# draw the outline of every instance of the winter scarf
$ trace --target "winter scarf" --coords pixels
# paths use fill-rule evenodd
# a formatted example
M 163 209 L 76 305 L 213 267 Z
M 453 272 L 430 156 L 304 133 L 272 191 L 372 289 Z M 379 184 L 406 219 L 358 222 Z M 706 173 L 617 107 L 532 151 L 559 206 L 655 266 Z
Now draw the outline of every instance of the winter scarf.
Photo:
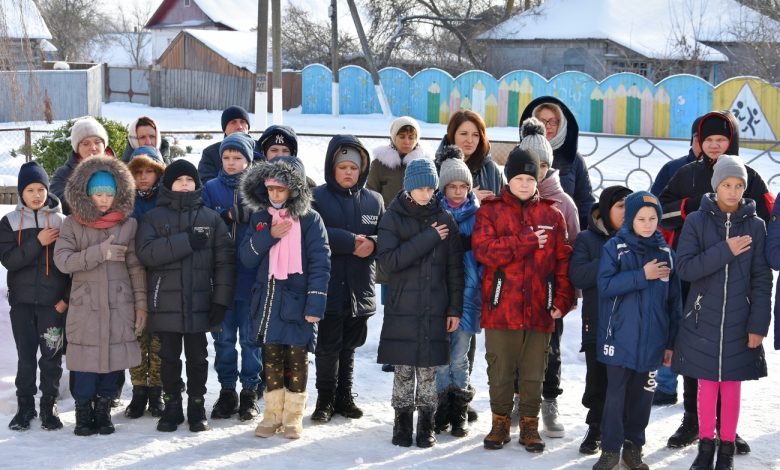
M 549 142 L 553 150 L 559 149 L 564 143 L 567 136 L 567 120 L 563 113 L 564 112 L 560 112 L 560 119 L 559 128 L 557 133 Z
M 73 216 L 78 223 L 91 228 L 100 229 L 105 229 L 113 227 L 127 218 L 127 214 L 119 211 L 111 211 L 99 216 L 94 222 L 87 222 L 82 219 L 76 214 L 74 212 Z
M 285 220 L 292 220 L 292 226 L 290 231 L 271 247 L 269 255 L 269 278 L 273 277 L 278 280 L 286 280 L 289 274 L 303 274 L 301 251 L 301 229 L 300 220 L 290 217 L 288 209 L 277 209 L 271 206 L 267 209 L 272 218 L 272 225 Z
M 149 199 L 153 198 L 156 194 L 158 190 L 161 183 L 161 178 L 158 178 L 158 180 L 150 189 L 145 191 L 136 188 L 136 195 L 143 199 Z
M 240 172 L 233 175 L 229 175 L 223 170 L 225 169 L 220 169 L 217 177 L 226 184 L 229 188 L 234 189 L 238 188 L 241 181 L 242 176 L 244 175 L 245 171 Z

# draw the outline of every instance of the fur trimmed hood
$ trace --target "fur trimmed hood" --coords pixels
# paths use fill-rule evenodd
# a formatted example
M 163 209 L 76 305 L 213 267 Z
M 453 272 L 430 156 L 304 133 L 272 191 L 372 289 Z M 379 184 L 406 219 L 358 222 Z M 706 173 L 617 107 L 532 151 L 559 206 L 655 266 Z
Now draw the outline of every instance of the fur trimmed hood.
M 290 190 L 290 196 L 285 205 L 292 217 L 297 219 L 307 214 L 311 209 L 311 191 L 303 175 L 286 162 L 278 162 L 274 163 L 261 161 L 249 167 L 240 184 L 241 197 L 253 211 L 264 210 L 272 206 L 271 205 L 265 183 L 266 179 L 273 178 L 287 185 Z
M 374 158 L 392 170 L 400 167 L 402 163 L 407 164 L 413 160 L 422 159 L 433 160 L 434 158 L 430 151 L 422 143 L 418 143 L 417 147 L 404 157 L 403 162 L 398 151 L 390 144 L 383 145 L 375 148 L 372 153 Z
M 96 156 L 84 160 L 76 166 L 69 178 L 65 190 L 65 195 L 73 214 L 78 216 L 83 222 L 90 223 L 95 222 L 102 214 L 92 202 L 87 192 L 87 186 L 90 178 L 96 171 L 105 171 L 111 173 L 114 177 L 116 185 L 116 193 L 112 209 L 124 213 L 129 217 L 133 212 L 135 199 L 135 181 L 124 163 L 114 157 Z

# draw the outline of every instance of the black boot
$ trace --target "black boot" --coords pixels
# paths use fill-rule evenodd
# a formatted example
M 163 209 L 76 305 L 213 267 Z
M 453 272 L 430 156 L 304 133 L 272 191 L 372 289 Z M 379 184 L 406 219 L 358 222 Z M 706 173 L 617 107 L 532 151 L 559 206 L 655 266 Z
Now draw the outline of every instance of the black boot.
M 334 412 L 334 390 L 318 390 L 317 400 L 314 412 L 312 414 L 310 419 L 317 422 L 326 423 L 330 421 Z
M 695 442 L 698 438 L 698 419 L 697 415 L 690 413 L 685 413 L 681 424 L 672 436 L 668 440 L 667 447 L 674 448 L 679 448 L 687 446 Z
M 148 387 L 148 409 L 150 413 L 153 417 L 161 417 L 163 413 L 165 404 L 162 398 L 162 387 Z
M 748 443 L 736 433 L 735 442 L 736 454 L 740 455 L 744 455 L 750 453 L 751 449 Z
M 219 397 L 212 410 L 211 417 L 213 419 L 227 419 L 238 412 L 239 398 L 235 389 L 222 388 Z
M 713 470 L 713 465 L 716 448 L 715 441 L 712 439 L 700 439 L 698 446 L 698 453 L 689 470 Z
M 363 415 L 363 411 L 355 404 L 354 399 L 356 395 L 352 393 L 351 387 L 345 387 L 339 386 L 336 391 L 334 404 L 333 407 L 334 412 L 351 419 L 360 419 Z
M 434 430 L 437 434 L 443 432 L 448 432 L 450 425 L 450 397 L 448 392 L 445 391 L 438 394 L 437 408 L 434 417 Z
M 188 400 L 187 414 L 187 418 L 189 425 L 190 432 L 200 432 L 208 430 L 209 428 L 205 410 L 205 402 L 203 397 L 194 397 L 190 396 Z
M 434 416 L 435 410 L 429 409 L 418 409 L 417 431 L 416 438 L 416 446 L 422 448 L 428 448 L 433 446 L 436 442 L 434 431 Z
M 586 435 L 579 447 L 579 453 L 587 455 L 593 455 L 599 452 L 601 441 L 601 436 L 600 427 L 597 425 L 589 425 Z
M 63 425 L 59 417 L 58 410 L 55 397 L 49 396 L 42 396 L 40 400 L 40 411 L 41 427 L 46 430 L 56 430 L 61 429 Z
M 116 408 L 121 406 L 121 400 L 122 390 L 126 379 L 125 375 L 125 371 L 121 371 L 121 375 L 118 378 L 117 383 L 117 387 L 116 391 L 115 396 L 111 398 L 110 404 L 111 408 Z
M 88 436 L 96 434 L 97 430 L 95 427 L 93 401 L 91 400 L 85 400 L 81 401 L 76 401 L 76 424 L 74 430 L 74 434 L 80 436 Z
M 733 470 L 733 459 L 735 452 L 735 442 L 729 442 L 721 441 L 718 448 L 717 457 L 717 461 L 715 466 L 715 470 Z
M 413 409 L 409 408 L 410 409 L 395 409 L 395 415 L 393 431 L 392 444 L 395 445 L 405 447 L 410 447 L 412 443 L 413 423 Z
M 478 420 L 478 415 L 477 411 L 472 408 L 470 404 L 469 404 L 467 409 L 468 417 L 468 422 L 471 423 Z M 472 394 L 475 394 L 475 388 L 470 384 L 469 383 L 468 388 Z
M 113 397 L 98 397 L 95 406 L 94 418 L 95 422 L 95 427 L 100 435 L 106 435 L 114 433 L 115 429 L 111 419 L 111 410 Z
M 184 422 L 183 408 L 180 395 L 166 394 L 164 397 L 164 402 L 165 404 L 163 413 L 157 425 L 157 430 L 163 432 L 172 432 L 177 430 L 178 425 Z
M 8 425 L 9 429 L 17 431 L 22 431 L 30 429 L 30 421 L 36 417 L 37 415 L 35 408 L 34 396 L 17 396 L 18 410 L 17 412 Z
M 240 421 L 246 421 L 251 420 L 258 416 L 259 412 L 258 400 L 258 396 L 256 391 L 249 389 L 242 389 L 240 396 L 240 401 L 238 413 Z
M 474 396 L 474 388 L 468 388 L 466 389 L 450 389 L 449 394 L 450 403 L 449 412 L 449 420 L 452 426 L 451 435 L 458 437 L 464 437 L 468 435 L 468 407 Z
M 148 388 L 145 386 L 133 386 L 132 398 L 124 413 L 127 418 L 136 419 L 144 415 L 148 400 Z

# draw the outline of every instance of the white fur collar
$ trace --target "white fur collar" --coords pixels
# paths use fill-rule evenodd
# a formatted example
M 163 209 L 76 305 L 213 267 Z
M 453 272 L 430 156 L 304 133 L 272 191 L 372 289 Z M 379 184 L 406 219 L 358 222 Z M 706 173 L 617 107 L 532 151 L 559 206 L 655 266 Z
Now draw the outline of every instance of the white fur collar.
M 380 162 L 391 169 L 399 168 L 402 162 L 398 151 L 390 145 L 388 144 L 377 147 L 373 151 L 373 156 Z M 410 162 L 414 160 L 421 159 L 433 160 L 433 156 L 421 142 L 417 147 L 404 158 L 404 163 L 408 164 Z

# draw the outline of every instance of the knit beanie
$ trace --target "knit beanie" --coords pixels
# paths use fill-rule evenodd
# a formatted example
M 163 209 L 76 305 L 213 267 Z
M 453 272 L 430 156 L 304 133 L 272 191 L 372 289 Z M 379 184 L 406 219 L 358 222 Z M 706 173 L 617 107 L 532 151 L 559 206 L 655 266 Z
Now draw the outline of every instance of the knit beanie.
M 712 114 L 701 120 L 699 124 L 699 141 L 703 142 L 707 137 L 715 135 L 721 135 L 731 139 L 732 137 L 731 129 L 729 121 L 724 116 L 717 114 Z
M 694 140 L 697 136 L 699 131 L 699 126 L 703 117 L 704 116 L 699 116 L 693 121 L 691 129 L 691 145 L 693 144 Z
M 87 185 L 87 194 L 90 196 L 97 194 L 104 193 L 115 195 L 116 193 L 116 182 L 114 176 L 108 171 L 101 170 L 94 173 L 90 178 Z
M 336 153 L 334 159 L 334 167 L 340 163 L 344 161 L 348 161 L 354 163 L 361 171 L 363 168 L 363 159 L 361 153 L 355 148 L 352 146 L 346 145 L 339 148 Z
M 26 162 L 20 168 L 17 180 L 17 187 L 19 195 L 21 196 L 25 188 L 32 183 L 39 183 L 44 185 L 48 192 L 49 188 L 49 181 L 48 176 L 43 168 L 36 162 Z
M 254 141 L 250 135 L 242 132 L 236 132 L 225 137 L 220 145 L 219 151 L 220 159 L 224 150 L 231 149 L 236 150 L 240 152 L 251 165 L 253 158 Z
M 729 177 L 736 177 L 741 179 L 746 187 L 748 176 L 746 168 L 743 161 L 739 156 L 725 155 L 721 155 L 714 164 L 713 169 L 713 174 L 711 181 L 713 191 L 717 191 L 717 188 L 723 180 Z
M 439 190 L 443 192 L 447 185 L 454 181 L 462 181 L 468 184 L 470 191 L 473 187 L 473 182 L 472 175 L 463 158 L 463 152 L 458 146 L 452 145 L 448 145 L 442 149 L 437 156 L 437 161 L 440 167 L 439 174 Z
M 181 158 L 176 160 L 167 167 L 163 175 L 162 182 L 167 189 L 172 190 L 172 185 L 176 179 L 182 176 L 191 176 L 195 182 L 195 188 L 197 189 L 201 187 L 199 175 L 196 167 L 187 160 Z
M 406 126 L 412 126 L 415 130 L 416 138 L 418 142 L 420 137 L 421 132 L 419 124 L 415 119 L 409 116 L 401 116 L 393 121 L 391 124 L 390 134 L 391 140 L 395 138 L 402 128 Z
M 142 146 L 132 152 L 130 160 L 127 165 L 132 174 L 139 168 L 146 167 L 150 167 L 159 174 L 162 175 L 165 169 L 165 165 L 158 149 L 150 146 Z
M 625 217 L 623 226 L 631 230 L 633 226 L 634 219 L 639 210 L 643 207 L 652 207 L 656 210 L 659 222 L 662 217 L 662 208 L 656 196 L 646 191 L 638 191 L 628 195 L 625 199 Z
M 509 154 L 504 169 L 504 173 L 508 182 L 517 175 L 523 174 L 532 176 L 536 180 L 538 180 L 539 166 L 540 166 L 538 156 L 523 149 L 517 146 Z
M 404 176 L 404 190 L 410 192 L 415 189 L 426 187 L 437 188 L 438 184 L 438 178 L 435 166 L 433 161 L 426 159 L 417 159 L 412 161 L 407 165 Z
M 249 116 L 246 110 L 239 106 L 230 106 L 223 111 L 221 118 L 221 124 L 224 133 L 228 123 L 234 119 L 240 118 L 247 122 L 247 126 L 249 129 L 250 123 Z
M 620 201 L 626 198 L 632 192 L 629 188 L 618 185 L 605 188 L 601 193 L 598 201 L 601 220 L 608 229 L 615 231 L 621 228 L 619 227 L 612 227 L 609 215 L 612 207 Z
M 73 151 L 77 153 L 79 144 L 84 138 L 95 136 L 101 138 L 105 146 L 108 147 L 109 143 L 108 135 L 105 129 L 98 121 L 93 118 L 88 116 L 80 119 L 75 122 L 71 128 L 71 143 Z
M 518 147 L 536 155 L 540 163 L 546 163 L 551 167 L 553 156 L 553 151 L 551 146 L 545 135 L 545 128 L 541 121 L 534 116 L 523 121 L 520 130 L 521 141 L 518 145 Z

